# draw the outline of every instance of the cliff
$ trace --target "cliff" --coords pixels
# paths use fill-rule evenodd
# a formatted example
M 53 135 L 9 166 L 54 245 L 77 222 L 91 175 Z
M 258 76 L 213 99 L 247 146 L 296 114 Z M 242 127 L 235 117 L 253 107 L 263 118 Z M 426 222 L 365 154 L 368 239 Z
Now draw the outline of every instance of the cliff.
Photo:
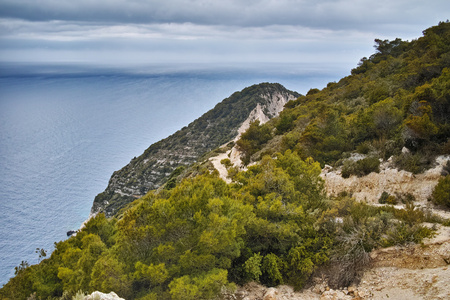
M 132 159 L 130 163 L 118 171 L 114 172 L 105 191 L 96 196 L 91 211 L 92 213 L 103 212 L 109 217 L 116 213 L 127 204 L 144 195 L 150 190 L 160 187 L 179 166 L 188 166 L 194 163 L 204 154 L 233 139 L 246 129 L 251 121 L 258 119 L 265 122 L 277 116 L 287 102 L 297 98 L 300 94 L 288 90 L 279 84 L 261 83 L 235 93 L 218 104 L 212 109 L 196 120 L 167 138 L 152 145 L 140 156 Z

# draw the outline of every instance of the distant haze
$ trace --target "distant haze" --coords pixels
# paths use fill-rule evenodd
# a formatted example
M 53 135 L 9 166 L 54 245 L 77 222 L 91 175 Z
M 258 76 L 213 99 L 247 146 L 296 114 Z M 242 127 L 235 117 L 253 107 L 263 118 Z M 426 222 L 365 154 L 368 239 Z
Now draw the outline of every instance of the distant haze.
M 275 63 L 308 63 L 324 69 L 330 64 L 340 63 L 341 70 L 353 68 L 360 59 L 373 53 L 373 42 L 374 38 L 389 39 L 400 38 L 407 40 L 419 37 L 424 29 L 447 19 L 450 8 L 450 0 L 432 0 L 428 1 L 406 0 L 355 1 L 345 0 L 310 1 L 298 0 L 256 0 L 238 1 L 194 0 L 190 1 L 172 0 L 150 0 L 146 1 L 106 0 L 95 1 L 85 0 L 0 0 L 0 62 L 60 62 L 122 65 L 148 63 L 181 63 L 230 64 L 270 62 Z

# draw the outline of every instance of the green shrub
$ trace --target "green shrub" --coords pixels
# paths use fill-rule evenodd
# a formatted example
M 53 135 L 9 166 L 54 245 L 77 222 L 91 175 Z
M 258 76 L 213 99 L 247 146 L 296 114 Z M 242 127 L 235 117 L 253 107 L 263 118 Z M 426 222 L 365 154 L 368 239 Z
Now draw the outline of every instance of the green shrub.
M 418 153 L 413 154 L 409 153 L 403 153 L 395 157 L 394 160 L 395 165 L 400 169 L 402 169 L 413 173 L 416 174 L 423 172 L 426 168 L 429 162 L 429 158 L 428 158 L 423 154 L 418 152 Z
M 395 196 L 391 195 L 384 191 L 380 197 L 378 201 L 381 204 L 388 204 L 393 205 L 397 204 L 397 198 Z
M 380 197 L 378 201 L 381 204 L 385 204 L 387 199 L 389 196 L 389 194 L 385 191 L 384 190 Z
M 371 148 L 370 143 L 368 142 L 364 142 L 360 144 L 359 144 L 356 149 L 357 152 L 361 154 L 368 154 L 370 152 Z
M 231 160 L 227 158 L 223 159 L 219 162 L 227 168 L 231 167 L 232 165 Z
M 413 195 L 409 193 L 405 193 L 407 194 L 403 194 L 397 195 L 397 198 L 400 199 L 400 200 L 403 204 L 412 203 L 416 200 L 415 199 L 414 195 Z
M 250 161 L 250 157 L 261 149 L 264 144 L 272 138 L 271 134 L 271 130 L 267 124 L 260 125 L 260 121 L 256 120 L 250 124 L 249 128 L 242 134 L 240 139 L 236 143 L 241 152 L 244 154 L 242 158 L 243 162 L 247 165 Z
M 282 134 L 290 130 L 294 127 L 295 123 L 293 122 L 296 120 L 296 116 L 290 111 L 286 109 L 282 111 L 279 117 L 279 119 L 275 126 L 277 131 L 277 134 Z
M 386 204 L 392 205 L 396 205 L 397 204 L 397 200 L 395 196 L 391 195 L 386 199 Z
M 403 222 L 400 222 L 389 230 L 387 234 L 390 241 L 392 245 L 402 245 L 410 243 L 420 243 L 424 238 L 428 238 L 434 236 L 434 231 L 431 229 L 417 224 L 413 225 L 408 224 Z
M 433 203 L 437 204 L 438 205 L 444 205 L 448 207 L 450 207 L 450 175 L 447 175 L 439 180 L 439 181 L 432 193 L 432 197 Z
M 283 284 L 283 278 L 282 274 L 283 262 L 278 256 L 272 253 L 270 253 L 263 258 L 262 266 L 266 280 L 265 280 L 269 285 L 274 286 L 281 284 Z
M 347 178 L 353 175 L 360 177 L 370 174 L 372 172 L 379 172 L 379 168 L 380 162 L 378 158 L 376 157 L 366 157 L 366 158 L 356 161 L 356 162 L 348 160 L 344 162 L 342 170 L 342 177 Z
M 448 160 L 446 164 L 443 167 L 443 175 L 449 175 L 450 173 L 450 160 Z M 450 145 L 450 142 L 449 143 Z
M 361 160 L 357 161 L 358 170 L 360 171 L 361 176 L 366 175 L 372 172 L 379 172 L 379 168 L 380 162 L 378 158 L 376 157 L 368 157 Z
M 398 219 L 403 221 L 410 225 L 418 224 L 422 223 L 425 219 L 425 215 L 423 211 L 419 209 L 416 209 L 416 208 L 413 204 L 409 203 L 407 203 L 404 209 L 395 209 L 394 212 L 394 216 Z
M 244 266 L 244 270 L 248 277 L 252 280 L 259 281 L 260 276 L 262 275 L 261 266 L 262 261 L 263 257 L 258 253 L 256 253 L 245 262 Z
M 342 169 L 341 174 L 343 178 L 348 178 L 356 173 L 356 166 L 355 162 L 349 161 L 348 160 L 344 162 L 343 165 Z

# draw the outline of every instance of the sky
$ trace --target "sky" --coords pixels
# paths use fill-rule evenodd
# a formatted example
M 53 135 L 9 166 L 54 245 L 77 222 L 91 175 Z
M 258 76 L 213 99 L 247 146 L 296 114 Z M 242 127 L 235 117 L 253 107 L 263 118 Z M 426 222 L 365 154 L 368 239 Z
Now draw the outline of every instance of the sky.
M 450 18 L 450 1 L 446 0 L 288 0 L 38 0 L 0 0 L 0 63 L 18 62 L 33 63 L 72 63 L 125 65 L 153 63 L 234 64 L 257 63 L 309 64 L 312 68 L 342 68 L 355 67 L 360 58 L 373 54 L 374 38 L 412 40 L 421 36 L 424 29 Z

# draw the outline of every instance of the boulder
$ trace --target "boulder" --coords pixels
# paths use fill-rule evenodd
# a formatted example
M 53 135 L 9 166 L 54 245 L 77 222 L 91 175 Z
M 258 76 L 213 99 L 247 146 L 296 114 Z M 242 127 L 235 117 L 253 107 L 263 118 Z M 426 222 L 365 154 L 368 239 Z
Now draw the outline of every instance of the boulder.
M 96 291 L 91 294 L 92 295 L 88 295 L 83 299 L 86 300 L 126 300 L 124 299 L 119 297 L 116 293 L 112 292 L 111 292 L 108 294 L 103 293 L 98 291 Z

